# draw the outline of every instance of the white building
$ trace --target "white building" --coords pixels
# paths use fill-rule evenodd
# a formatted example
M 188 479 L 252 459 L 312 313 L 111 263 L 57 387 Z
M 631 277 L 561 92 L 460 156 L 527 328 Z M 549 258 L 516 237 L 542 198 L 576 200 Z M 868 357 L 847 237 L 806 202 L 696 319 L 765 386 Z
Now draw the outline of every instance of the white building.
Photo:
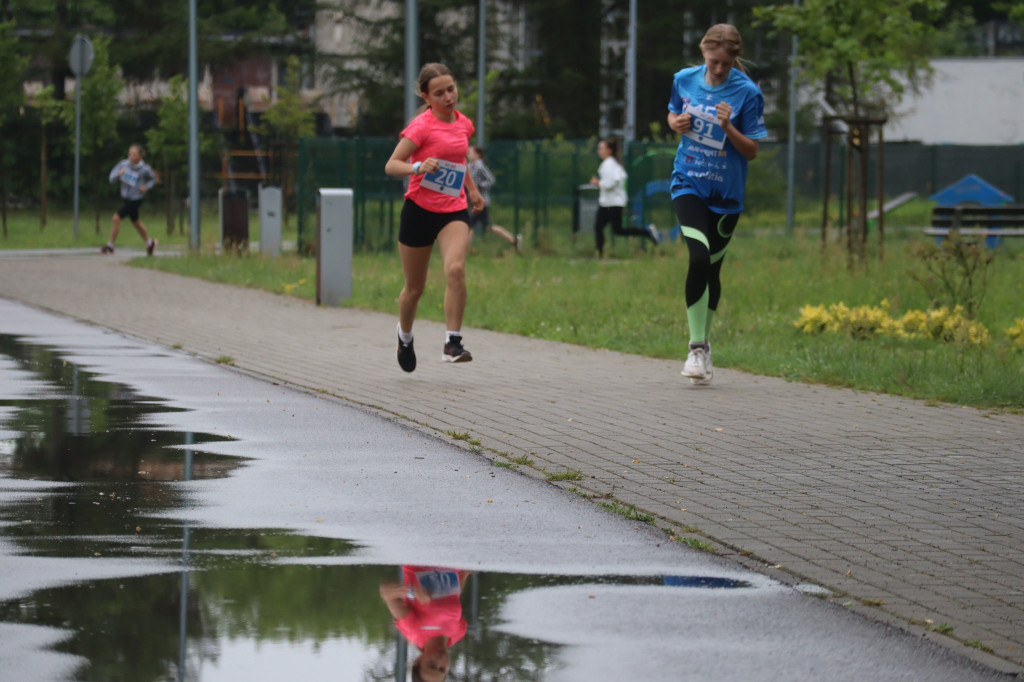
M 934 72 L 931 85 L 916 95 L 908 91 L 883 130 L 886 141 L 912 141 L 927 144 L 991 145 L 1024 145 L 1024 57 L 977 57 L 973 58 L 945 58 L 932 60 Z

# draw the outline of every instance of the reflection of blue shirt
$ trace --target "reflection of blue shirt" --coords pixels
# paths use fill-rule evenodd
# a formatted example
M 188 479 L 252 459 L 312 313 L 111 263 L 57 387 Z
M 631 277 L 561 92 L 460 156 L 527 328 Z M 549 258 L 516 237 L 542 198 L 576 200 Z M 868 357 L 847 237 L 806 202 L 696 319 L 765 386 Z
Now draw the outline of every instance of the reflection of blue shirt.
M 768 136 L 763 117 L 764 99 L 757 85 L 738 68 L 732 68 L 725 82 L 717 87 L 705 83 L 706 67 L 702 65 L 681 70 L 675 74 L 668 109 L 675 114 L 691 113 L 691 132 L 681 137 L 674 163 L 671 186 L 671 198 L 689 194 L 697 195 L 715 212 L 726 214 L 741 213 L 744 207 L 747 160 L 725 136 L 725 132 L 717 122 L 716 105 L 724 101 L 732 107 L 731 124 L 752 141 Z

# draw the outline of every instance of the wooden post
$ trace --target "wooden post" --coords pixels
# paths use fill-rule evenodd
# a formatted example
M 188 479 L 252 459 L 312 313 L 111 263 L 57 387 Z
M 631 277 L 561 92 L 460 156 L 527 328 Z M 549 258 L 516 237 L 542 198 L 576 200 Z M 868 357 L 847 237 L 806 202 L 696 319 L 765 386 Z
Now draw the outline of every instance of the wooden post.
M 823 207 L 821 229 L 821 248 L 823 252 L 827 245 L 827 235 L 828 213 L 830 186 L 831 140 L 831 123 L 827 117 L 823 119 L 822 128 L 822 137 L 825 147 L 825 160 L 823 178 Z
M 844 205 L 846 214 L 842 218 L 845 228 L 848 268 L 852 270 L 855 262 L 854 255 L 854 244 L 852 219 L 853 179 L 853 150 L 850 140 L 853 129 L 848 127 L 847 134 L 846 154 L 844 160 L 845 173 L 843 190 L 845 198 Z
M 869 166 L 870 132 L 870 123 L 863 121 L 857 124 L 860 142 L 860 175 L 857 187 L 859 191 L 858 204 L 858 225 L 859 232 L 858 257 L 863 265 L 866 260 L 866 250 L 868 227 L 867 217 Z
M 878 229 L 878 258 L 881 263 L 884 259 L 884 147 L 884 119 L 878 126 L 878 145 L 877 178 L 878 186 L 877 193 L 878 215 L 877 225 Z

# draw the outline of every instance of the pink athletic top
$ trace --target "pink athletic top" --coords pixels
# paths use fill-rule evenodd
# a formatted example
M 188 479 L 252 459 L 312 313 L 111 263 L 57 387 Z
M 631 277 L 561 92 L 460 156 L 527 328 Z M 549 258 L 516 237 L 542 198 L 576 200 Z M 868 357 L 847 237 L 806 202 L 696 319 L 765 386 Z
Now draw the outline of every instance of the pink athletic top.
M 450 213 L 465 209 L 467 205 L 464 183 L 467 170 L 466 159 L 470 139 L 475 131 L 472 121 L 456 109 L 454 120 L 449 123 L 439 120 L 429 108 L 412 120 L 401 134 L 419 146 L 410 157 L 411 162 L 423 161 L 430 157 L 442 161 L 442 168 L 437 172 L 426 175 L 412 175 L 405 196 L 423 209 L 438 213 Z
M 422 567 L 403 566 L 404 584 L 412 585 L 418 582 L 436 597 L 424 604 L 414 599 L 404 599 L 411 612 L 403 618 L 395 620 L 396 627 L 409 641 L 422 650 L 429 639 L 442 635 L 446 636 L 449 647 L 462 639 L 467 632 L 468 624 L 462 617 L 462 607 L 459 595 L 459 580 L 456 572 L 450 569 L 438 569 Z

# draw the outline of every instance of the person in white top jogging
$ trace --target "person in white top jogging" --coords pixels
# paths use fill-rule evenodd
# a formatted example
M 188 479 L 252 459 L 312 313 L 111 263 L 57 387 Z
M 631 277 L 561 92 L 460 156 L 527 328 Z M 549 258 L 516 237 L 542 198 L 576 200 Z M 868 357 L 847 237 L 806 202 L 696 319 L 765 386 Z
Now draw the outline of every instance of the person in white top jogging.
M 602 160 L 597 172 L 590 180 L 590 184 L 599 188 L 598 209 L 594 224 L 596 253 L 599 259 L 604 256 L 604 225 L 610 225 L 613 234 L 623 236 L 637 236 L 651 239 L 657 245 L 659 241 L 659 235 L 653 226 L 646 230 L 637 228 L 622 228 L 623 214 L 628 202 L 626 187 L 628 176 L 618 159 L 618 145 L 614 140 L 604 139 L 598 143 L 598 154 Z

